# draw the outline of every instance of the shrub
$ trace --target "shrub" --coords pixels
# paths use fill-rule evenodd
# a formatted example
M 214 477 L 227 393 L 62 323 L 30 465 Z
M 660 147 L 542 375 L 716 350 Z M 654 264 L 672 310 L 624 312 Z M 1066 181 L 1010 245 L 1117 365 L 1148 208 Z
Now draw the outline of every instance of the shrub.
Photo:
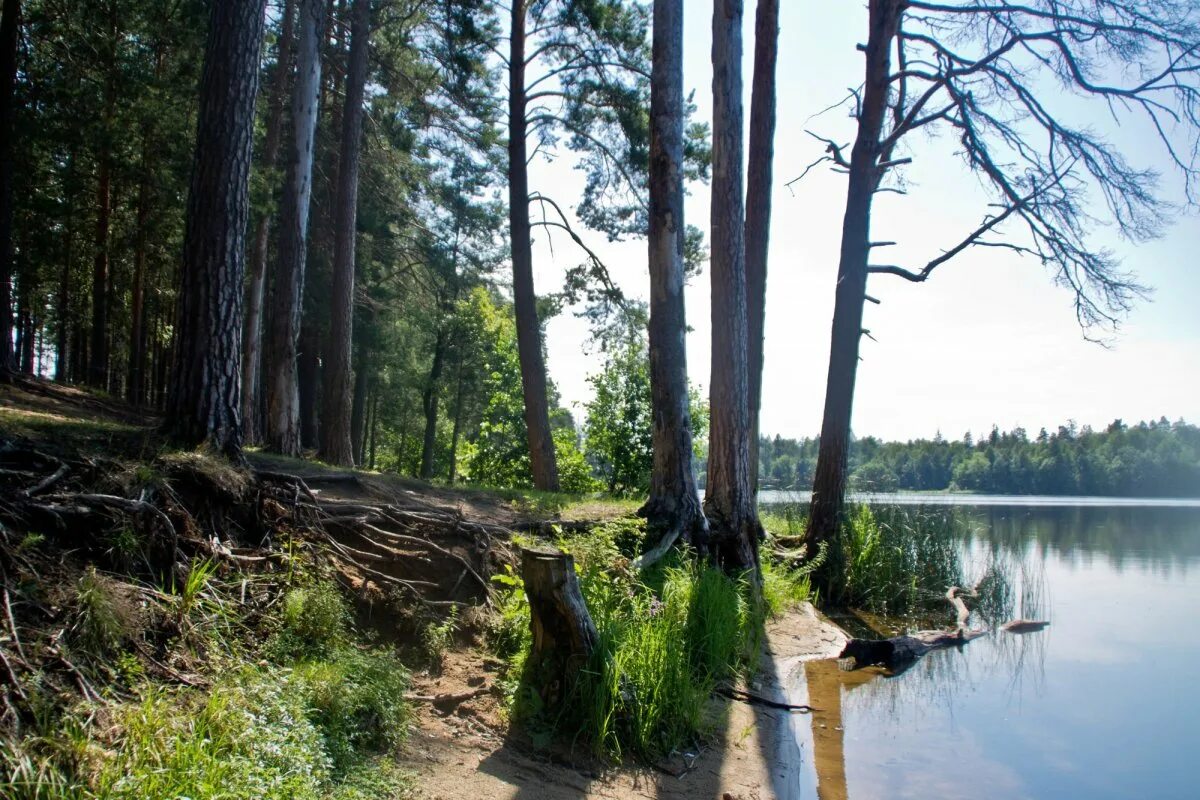
M 79 579 L 74 596 L 74 617 L 70 630 L 71 643 L 93 658 L 101 658 L 116 651 L 133 630 L 135 611 L 111 580 L 97 573 L 94 567 L 89 567 Z
M 383 751 L 399 743 L 406 732 L 408 713 L 403 697 L 408 685 L 408 673 L 394 657 L 382 651 L 362 651 L 352 648 L 343 648 L 334 659 L 301 663 L 295 668 L 294 681 L 307 703 L 306 715 L 320 732 L 335 775 L 344 774 L 365 753 Z
M 314 658 L 331 654 L 348 641 L 351 616 L 349 606 L 336 585 L 328 581 L 317 581 L 311 584 L 292 588 L 284 595 L 278 628 L 267 650 L 282 661 L 292 658 Z

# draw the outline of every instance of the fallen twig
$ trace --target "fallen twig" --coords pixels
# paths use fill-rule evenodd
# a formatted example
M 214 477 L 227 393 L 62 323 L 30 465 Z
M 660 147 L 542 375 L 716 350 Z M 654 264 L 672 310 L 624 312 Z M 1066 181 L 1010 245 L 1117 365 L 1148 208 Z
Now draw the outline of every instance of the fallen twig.
M 784 710 L 793 711 L 801 713 L 811 713 L 818 710 L 806 704 L 792 704 L 774 700 L 743 690 L 727 686 L 718 686 L 714 691 L 718 694 L 732 700 Z

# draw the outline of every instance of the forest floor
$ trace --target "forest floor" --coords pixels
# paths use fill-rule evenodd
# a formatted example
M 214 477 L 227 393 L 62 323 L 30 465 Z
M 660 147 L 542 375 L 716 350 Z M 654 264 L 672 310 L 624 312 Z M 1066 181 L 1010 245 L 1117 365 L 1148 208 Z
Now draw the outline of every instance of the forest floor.
M 412 794 L 426 800 L 501 798 L 670 798 L 756 800 L 796 796 L 802 762 L 796 726 L 809 727 L 808 716 L 714 696 L 707 711 L 709 730 L 702 744 L 653 765 L 611 768 L 567 746 L 537 747 L 529 734 L 509 727 L 502 681 L 504 665 L 490 654 L 481 633 L 487 628 L 489 577 L 514 562 L 511 533 L 537 536 L 630 514 L 635 508 L 629 503 L 435 485 L 391 475 L 333 468 L 313 462 L 249 452 L 251 484 L 257 479 L 258 501 L 252 522 L 235 531 L 220 531 L 223 516 L 197 517 L 200 536 L 192 535 L 188 547 L 239 563 L 271 561 L 270 548 L 283 548 L 283 534 L 262 536 L 278 512 L 285 525 L 298 526 L 303 506 L 325 536 L 341 582 L 356 598 L 359 619 L 416 665 L 409 694 L 414 713 L 410 735 L 397 757 L 402 768 L 413 776 Z M 174 485 L 180 455 L 171 455 L 155 432 L 160 420 L 100 396 L 40 380 L 0 388 L 0 430 L 8 451 L 76 465 L 54 490 L 137 492 L 132 474 L 165 469 L 162 485 Z M 804 663 L 837 655 L 847 636 L 806 604 L 768 622 L 760 670 L 746 688 L 763 697 L 791 703 L 804 703 Z M 458 620 L 457 631 L 422 668 L 422 633 L 451 602 L 474 606 Z M 396 590 L 408 588 L 415 611 L 397 613 Z M 31 484 L 40 474 L 9 470 L 18 486 Z M 176 512 L 168 501 L 165 507 L 174 521 Z

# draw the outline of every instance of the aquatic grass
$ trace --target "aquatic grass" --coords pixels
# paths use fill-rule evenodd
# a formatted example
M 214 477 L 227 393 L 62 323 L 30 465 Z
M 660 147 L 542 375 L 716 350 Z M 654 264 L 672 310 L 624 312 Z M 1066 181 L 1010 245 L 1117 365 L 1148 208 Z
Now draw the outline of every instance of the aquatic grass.
M 945 609 L 945 593 L 950 586 L 967 586 L 962 549 L 956 530 L 953 516 L 916 507 L 898 506 L 871 507 L 864 504 L 851 509 L 842 528 L 839 545 L 831 550 L 835 573 L 842 579 L 830 589 L 829 603 L 836 606 L 853 607 L 888 616 L 922 616 L 930 611 Z

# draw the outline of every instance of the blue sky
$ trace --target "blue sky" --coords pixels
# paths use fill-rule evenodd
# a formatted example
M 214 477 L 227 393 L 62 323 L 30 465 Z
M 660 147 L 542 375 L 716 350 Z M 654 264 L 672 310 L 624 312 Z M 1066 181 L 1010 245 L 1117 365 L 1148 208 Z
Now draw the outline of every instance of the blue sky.
M 1084 341 L 1074 319 L 1071 297 L 1040 264 L 991 247 L 967 253 L 940 268 L 926 284 L 914 285 L 890 276 L 872 276 L 869 290 L 884 303 L 867 307 L 866 325 L 878 341 L 864 340 L 853 423 L 856 433 L 893 439 L 987 431 L 993 423 L 1036 430 L 1069 420 L 1100 427 L 1118 416 L 1128 421 L 1161 416 L 1200 421 L 1200 270 L 1200 225 L 1195 214 L 1182 214 L 1168 225 L 1164 238 L 1141 246 L 1123 242 L 1108 228 L 1095 230 L 1095 243 L 1112 247 L 1155 294 L 1135 308 L 1106 348 Z M 865 35 L 865 3 L 782 0 L 773 228 L 769 268 L 762 428 L 767 433 L 794 436 L 814 435 L 820 428 L 845 177 L 818 169 L 790 189 L 782 186 L 822 153 L 822 145 L 803 133 L 807 127 L 842 142 L 852 139 L 852 123 L 841 110 L 810 118 L 861 82 L 861 56 L 854 47 Z M 950 140 L 919 138 L 910 151 L 909 196 L 883 195 L 875 208 L 873 239 L 899 241 L 889 252 L 889 262 L 920 266 L 979 224 L 989 198 L 953 156 Z M 548 324 L 549 369 L 566 402 L 582 421 L 582 404 L 590 395 L 585 376 L 600 369 L 600 356 L 584 353 L 585 324 L 565 314 Z M 710 2 L 686 2 L 685 83 L 695 90 L 700 119 L 711 114 Z M 1141 166 L 1166 166 L 1148 132 L 1138 124 L 1113 125 L 1103 111 L 1060 97 L 1075 119 L 1086 119 Z M 694 382 L 707 387 L 709 368 L 709 289 L 707 271 L 688 288 L 689 372 Z M 611 244 L 596 235 L 588 238 L 630 296 L 647 296 L 646 245 L 641 241 Z M 532 165 L 532 188 L 575 202 L 583 181 L 567 157 Z M 550 252 L 543 233 L 535 248 L 535 277 L 540 292 L 556 290 L 564 270 L 579 261 L 564 239 Z M 708 188 L 694 185 L 686 207 L 689 223 L 708 228 Z M 748 5 L 745 72 L 748 113 L 753 2 Z M 1175 199 L 1179 184 L 1166 178 L 1163 195 Z

